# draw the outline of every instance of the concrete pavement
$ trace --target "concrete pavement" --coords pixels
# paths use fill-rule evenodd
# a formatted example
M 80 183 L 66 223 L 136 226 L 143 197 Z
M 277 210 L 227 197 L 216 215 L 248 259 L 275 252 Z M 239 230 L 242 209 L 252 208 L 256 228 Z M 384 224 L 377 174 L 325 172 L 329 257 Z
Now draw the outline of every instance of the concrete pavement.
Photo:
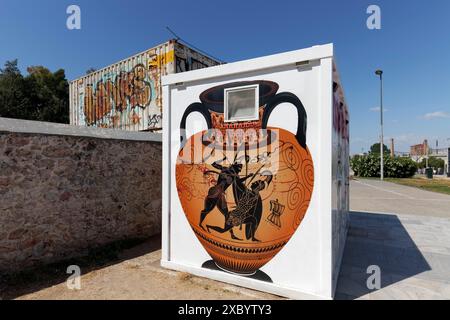
M 412 187 L 405 186 L 387 182 L 381 182 L 380 180 L 364 179 L 352 180 L 350 185 L 351 191 L 351 211 L 360 211 L 381 213 L 381 212 L 424 216 L 450 218 L 450 196 L 448 195 L 431 192 Z
M 450 299 L 450 196 L 424 191 L 410 187 L 372 180 L 351 181 L 351 204 L 350 227 L 336 294 L 336 299 Z M 381 273 L 381 290 L 369 290 L 366 283 L 369 276 L 366 269 L 371 265 L 379 266 Z

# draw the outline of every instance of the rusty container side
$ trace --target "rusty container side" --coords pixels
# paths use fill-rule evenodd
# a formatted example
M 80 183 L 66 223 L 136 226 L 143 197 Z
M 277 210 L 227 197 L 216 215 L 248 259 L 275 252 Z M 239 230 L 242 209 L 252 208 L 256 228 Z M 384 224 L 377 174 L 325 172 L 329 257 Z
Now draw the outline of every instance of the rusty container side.
M 70 123 L 74 125 L 107 128 L 113 128 L 131 131 L 160 130 L 162 125 L 161 76 L 174 72 L 175 68 L 174 41 L 170 41 L 160 45 L 75 80 L 70 83 Z
M 213 66 L 220 64 L 220 62 L 197 51 L 181 43 L 176 42 L 174 47 L 175 49 L 175 73 L 179 73 Z
M 165 43 L 123 60 L 85 76 L 78 78 L 70 83 L 70 123 L 74 125 L 107 128 L 113 128 L 131 131 L 157 131 L 162 129 L 162 119 L 163 115 L 162 106 L 161 76 L 165 75 L 198 69 L 219 64 L 219 62 L 196 51 L 174 40 Z

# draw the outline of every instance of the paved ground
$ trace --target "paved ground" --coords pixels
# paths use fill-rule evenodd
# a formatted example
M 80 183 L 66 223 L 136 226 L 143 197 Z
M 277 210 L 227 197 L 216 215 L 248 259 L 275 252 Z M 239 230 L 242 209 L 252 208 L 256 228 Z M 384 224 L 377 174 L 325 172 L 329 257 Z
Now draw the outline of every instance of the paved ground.
M 351 181 L 351 204 L 350 229 L 337 290 L 337 299 L 450 299 L 450 196 L 418 190 L 413 188 L 371 180 Z M 234 286 L 163 269 L 159 267 L 160 250 L 148 248 L 156 247 L 146 243 L 123 253 L 121 262 L 82 275 L 82 291 L 69 291 L 64 282 L 47 287 L 29 288 L 28 292 L 17 294 L 18 299 L 278 299 L 279 297 Z M 381 270 L 381 289 L 373 291 L 368 290 L 366 284 L 368 276 L 366 270 L 369 265 L 378 265 Z
M 394 215 L 352 212 L 350 228 L 339 279 L 336 298 L 342 299 L 450 299 L 450 219 L 404 215 Z M 372 291 L 367 289 L 366 282 L 368 278 L 367 269 L 369 265 L 376 265 L 380 267 L 381 273 L 381 290 Z
M 350 227 L 337 290 L 336 299 L 450 299 L 450 196 L 424 191 L 414 188 L 373 180 L 351 181 L 351 204 Z M 369 265 L 379 265 L 381 272 L 381 289 L 372 291 L 367 288 L 366 283 L 368 276 L 366 272 Z
M 450 196 L 446 195 L 422 190 L 417 188 L 409 187 L 387 182 L 382 182 L 378 180 L 367 179 L 365 180 L 355 180 L 351 181 L 351 211 L 380 212 L 413 215 L 450 218 Z

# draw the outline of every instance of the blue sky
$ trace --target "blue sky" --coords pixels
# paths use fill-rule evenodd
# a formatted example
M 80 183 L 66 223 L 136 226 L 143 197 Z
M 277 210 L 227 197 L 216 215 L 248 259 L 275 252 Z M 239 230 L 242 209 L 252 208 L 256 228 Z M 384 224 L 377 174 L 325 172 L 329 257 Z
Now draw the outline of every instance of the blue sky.
M 450 0 L 404 0 L 368 1 L 364 0 L 266 1 L 214 1 L 76 0 L 0 0 L 0 64 L 17 57 L 22 70 L 31 65 L 43 65 L 53 70 L 63 67 L 69 80 L 83 75 L 89 67 L 99 68 L 168 40 L 171 36 L 164 27 L 169 26 L 183 38 L 215 56 L 229 62 L 332 42 L 336 48 L 337 60 L 351 113 L 351 153 L 366 151 L 379 137 L 379 112 L 373 111 L 378 105 L 378 81 L 373 72 L 377 67 L 385 71 L 385 137 L 395 137 L 398 151 L 408 151 L 409 145 L 422 142 L 425 138 L 444 147 L 450 137 L 450 18 Z M 66 28 L 66 9 L 71 3 L 81 6 L 82 29 L 70 31 Z M 380 5 L 382 15 L 382 30 L 369 30 L 366 26 L 366 8 L 372 4 Z

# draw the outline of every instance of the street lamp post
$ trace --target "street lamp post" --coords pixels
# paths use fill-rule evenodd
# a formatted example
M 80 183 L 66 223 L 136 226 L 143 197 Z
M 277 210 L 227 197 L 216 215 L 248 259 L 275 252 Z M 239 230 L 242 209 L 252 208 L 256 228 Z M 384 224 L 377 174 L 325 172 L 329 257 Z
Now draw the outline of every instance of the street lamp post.
M 381 170 L 380 174 L 381 180 L 384 180 L 384 142 L 383 121 L 383 79 L 382 74 L 383 76 L 383 71 L 381 70 L 377 70 L 376 69 L 375 74 L 379 76 L 380 80 L 380 115 L 381 135 L 380 152 Z
M 447 177 L 449 177 L 450 179 L 450 145 L 449 141 L 450 143 L 450 138 L 447 138 L 448 145 L 447 154 Z

